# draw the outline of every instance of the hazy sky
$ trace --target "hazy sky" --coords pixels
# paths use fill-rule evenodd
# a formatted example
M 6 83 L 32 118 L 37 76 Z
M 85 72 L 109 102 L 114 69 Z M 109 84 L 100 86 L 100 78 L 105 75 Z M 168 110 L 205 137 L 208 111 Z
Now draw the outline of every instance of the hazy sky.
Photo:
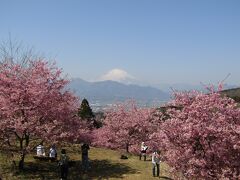
M 10 32 L 12 38 L 34 47 L 38 51 L 45 53 L 47 57 L 54 58 L 59 66 L 72 77 L 78 77 L 88 80 L 112 79 L 116 80 L 133 79 L 140 82 L 147 82 L 152 84 L 165 83 L 196 83 L 203 82 L 208 83 L 220 81 L 230 72 L 231 76 L 227 79 L 227 83 L 240 84 L 240 0 L 234 0 L 120 0 L 28 0 L 0 0 L 0 40 L 7 40 Z

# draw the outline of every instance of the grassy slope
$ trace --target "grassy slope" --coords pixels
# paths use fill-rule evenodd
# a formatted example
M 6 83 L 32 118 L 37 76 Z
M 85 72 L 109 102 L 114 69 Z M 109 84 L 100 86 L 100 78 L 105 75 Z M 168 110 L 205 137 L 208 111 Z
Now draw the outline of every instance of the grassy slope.
M 137 156 L 130 156 L 128 160 L 120 160 L 120 152 L 105 149 L 95 148 L 91 148 L 89 154 L 91 165 L 91 170 L 86 174 L 81 173 L 81 159 L 80 146 L 76 145 L 70 148 L 67 148 L 67 152 L 71 160 L 72 160 L 76 163 L 69 169 L 69 179 L 76 180 L 86 179 L 87 180 L 95 179 L 101 180 L 105 179 L 112 180 L 117 179 L 140 180 L 163 179 L 168 179 L 169 175 L 167 172 L 167 165 L 163 163 L 161 165 L 161 169 L 160 178 L 155 178 L 151 176 L 151 171 L 152 165 L 149 156 L 146 162 L 139 160 Z M 28 155 L 26 159 L 25 168 L 26 166 L 24 173 L 12 173 L 10 165 L 9 157 L 6 157 L 6 154 L 0 153 L 0 177 L 7 180 L 24 180 L 45 179 L 50 180 L 58 179 L 58 168 L 57 163 L 42 162 L 36 161 L 32 158 L 32 155 Z

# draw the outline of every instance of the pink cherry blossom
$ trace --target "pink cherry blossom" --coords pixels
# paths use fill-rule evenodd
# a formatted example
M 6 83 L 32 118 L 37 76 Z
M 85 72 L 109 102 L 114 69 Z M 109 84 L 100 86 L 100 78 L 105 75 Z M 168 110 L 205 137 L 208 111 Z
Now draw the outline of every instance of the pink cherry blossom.
M 29 149 L 29 141 L 31 141 L 31 137 L 38 138 L 45 141 L 54 142 L 62 140 L 75 141 L 89 139 L 86 127 L 81 122 L 76 115 L 79 104 L 78 98 L 70 92 L 64 89 L 68 82 L 62 75 L 62 71 L 53 64 L 40 60 L 38 61 L 31 61 L 25 66 L 21 66 L 17 64 L 5 63 L 0 65 L 0 133 L 2 138 L 14 137 L 19 141 L 21 154 Z
M 169 119 L 161 124 L 161 131 L 157 135 L 161 143 L 161 147 L 164 152 L 164 155 L 167 162 L 172 168 L 173 172 L 181 172 L 187 179 L 239 179 L 240 159 L 240 111 L 237 104 L 233 100 L 222 95 L 218 91 L 214 92 L 213 88 L 210 88 L 210 92 L 206 94 L 198 92 L 182 92 L 174 94 L 174 99 L 171 104 L 178 108 L 169 108 L 167 112 Z
M 104 121 L 104 126 L 96 131 L 95 134 L 96 138 L 94 144 L 96 145 L 114 149 L 124 149 L 128 152 L 139 153 L 140 149 L 140 145 L 143 140 L 149 147 L 153 148 L 155 147 L 151 144 L 155 144 L 151 141 L 151 133 L 158 131 L 159 121 L 159 116 L 152 116 L 156 110 L 147 108 L 138 108 L 135 103 L 131 101 L 128 101 L 123 104 L 119 104 L 115 109 L 112 109 L 106 113 L 106 117 Z

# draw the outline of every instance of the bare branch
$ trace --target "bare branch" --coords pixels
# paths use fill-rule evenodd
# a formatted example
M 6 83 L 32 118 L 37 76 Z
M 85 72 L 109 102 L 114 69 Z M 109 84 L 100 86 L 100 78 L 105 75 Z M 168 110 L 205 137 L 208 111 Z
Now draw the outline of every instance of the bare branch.
M 31 61 L 36 60 L 43 59 L 43 56 L 37 55 L 40 54 L 35 52 L 33 47 L 30 48 L 23 45 L 24 44 L 20 41 L 14 40 L 13 41 L 10 34 L 9 37 L 7 41 L 4 41 L 0 42 L 0 64 L 4 63 L 19 64 L 21 67 L 28 66 L 30 59 Z

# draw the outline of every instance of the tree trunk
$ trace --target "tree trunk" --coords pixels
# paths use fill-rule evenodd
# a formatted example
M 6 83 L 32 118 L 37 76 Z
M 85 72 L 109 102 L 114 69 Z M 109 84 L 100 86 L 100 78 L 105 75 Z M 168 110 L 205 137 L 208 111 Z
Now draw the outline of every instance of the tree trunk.
M 22 171 L 24 169 L 24 165 L 25 153 L 26 152 L 22 151 L 21 156 L 21 158 L 18 165 L 20 171 Z
M 29 135 L 25 135 L 25 147 L 28 147 L 29 143 Z
M 18 164 L 18 167 L 21 172 L 24 168 L 24 161 L 26 153 L 24 146 L 24 140 L 25 140 L 25 145 L 27 145 L 29 144 L 29 136 L 27 139 L 25 135 L 25 139 L 24 138 L 20 138 L 19 140 L 20 146 L 20 154 L 21 152 L 20 156 L 20 160 Z M 26 147 L 28 146 L 25 146 Z
M 10 145 L 11 147 L 11 144 L 8 136 L 6 139 L 7 140 L 5 140 L 9 147 Z
M 23 139 L 19 139 L 20 147 L 21 151 L 23 148 Z
M 126 144 L 126 152 L 129 153 L 129 144 Z

